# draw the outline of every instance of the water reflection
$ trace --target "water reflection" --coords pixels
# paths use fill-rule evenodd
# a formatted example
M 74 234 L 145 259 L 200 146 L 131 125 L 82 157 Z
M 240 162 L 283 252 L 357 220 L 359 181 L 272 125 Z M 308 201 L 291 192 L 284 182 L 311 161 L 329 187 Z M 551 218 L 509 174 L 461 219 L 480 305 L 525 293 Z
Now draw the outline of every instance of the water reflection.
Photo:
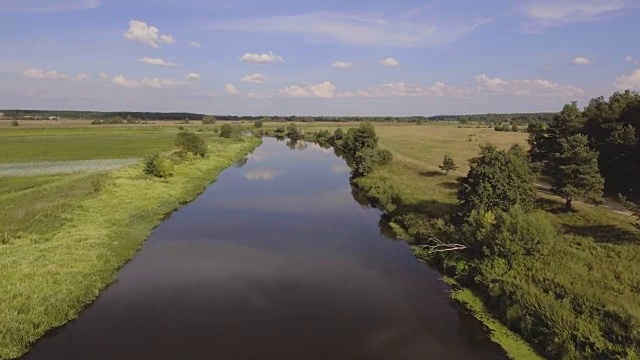
M 239 168 L 228 169 L 197 199 L 173 214 L 155 230 L 140 252 L 119 274 L 118 281 L 108 288 L 80 317 L 38 343 L 25 359 L 399 359 L 504 359 L 501 351 L 489 340 L 479 324 L 458 311 L 447 296 L 448 287 L 439 280 L 438 274 L 417 261 L 403 242 L 388 240 L 394 237 L 381 219 L 381 212 L 371 206 L 362 192 L 351 186 L 346 174 L 330 170 L 344 165 L 344 161 L 310 143 L 303 149 L 265 138 L 264 144 Z
M 272 181 L 278 176 L 282 175 L 284 173 L 275 169 L 257 169 L 252 171 L 246 172 L 244 174 L 245 178 L 251 181 L 259 180 L 266 181 Z

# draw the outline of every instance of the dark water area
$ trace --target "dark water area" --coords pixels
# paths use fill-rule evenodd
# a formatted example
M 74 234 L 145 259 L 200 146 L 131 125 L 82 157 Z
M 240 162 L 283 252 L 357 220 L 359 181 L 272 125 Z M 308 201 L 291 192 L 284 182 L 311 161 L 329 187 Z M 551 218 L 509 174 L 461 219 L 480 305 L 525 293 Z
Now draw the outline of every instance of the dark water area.
M 40 340 L 23 359 L 401 359 L 506 359 L 499 347 L 490 341 L 479 322 L 459 310 L 447 295 L 448 288 L 437 273 L 415 259 L 405 242 L 392 239 L 379 225 L 381 212 L 368 206 L 351 188 L 347 165 L 331 151 L 307 143 L 288 144 L 268 138 L 249 158 L 224 171 L 212 185 L 194 201 L 174 213 L 155 229 L 141 251 L 120 272 L 116 281 L 78 318 Z

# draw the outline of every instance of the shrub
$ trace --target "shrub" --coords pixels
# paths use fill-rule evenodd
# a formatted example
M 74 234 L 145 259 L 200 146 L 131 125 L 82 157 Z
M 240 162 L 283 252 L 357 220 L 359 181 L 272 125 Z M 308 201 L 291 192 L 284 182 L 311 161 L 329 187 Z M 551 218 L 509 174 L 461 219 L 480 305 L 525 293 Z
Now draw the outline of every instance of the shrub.
M 263 127 L 263 122 L 262 120 L 258 120 L 254 122 L 254 128 L 258 129 Z
M 169 159 L 158 154 L 159 153 L 155 153 L 145 157 L 144 162 L 144 168 L 143 170 L 146 175 L 152 176 L 160 178 L 166 178 L 172 176 L 174 171 L 173 162 Z
M 215 124 L 216 122 L 216 118 L 212 116 L 208 115 L 207 115 L 203 117 L 202 122 L 203 125 L 208 125 Z
M 458 167 L 453 159 L 449 154 L 445 154 L 444 157 L 442 165 L 438 167 L 448 175 L 450 171 L 455 170 L 458 168 Z
M 242 129 L 241 127 L 237 125 L 233 125 L 226 123 L 221 126 L 220 131 L 220 136 L 224 138 L 228 138 L 238 140 L 242 139 Z
M 205 140 L 199 135 L 192 132 L 184 131 L 177 134 L 176 141 L 176 146 L 180 147 L 183 151 L 187 152 L 203 157 L 207 154 L 208 149 Z
M 12 120 L 11 122 L 11 126 L 18 126 L 20 125 L 18 121 L 19 120 Z
M 379 165 L 388 165 L 393 159 L 393 154 L 387 149 L 377 149 L 377 158 L 378 156 L 377 163 Z
M 556 228 L 551 224 L 543 212 L 539 211 L 527 212 L 521 206 L 517 205 L 506 211 L 489 211 L 473 210 L 463 226 L 463 236 L 476 251 L 481 252 L 484 257 L 498 257 L 510 262 L 524 256 L 534 256 L 544 254 L 552 242 L 558 235 Z

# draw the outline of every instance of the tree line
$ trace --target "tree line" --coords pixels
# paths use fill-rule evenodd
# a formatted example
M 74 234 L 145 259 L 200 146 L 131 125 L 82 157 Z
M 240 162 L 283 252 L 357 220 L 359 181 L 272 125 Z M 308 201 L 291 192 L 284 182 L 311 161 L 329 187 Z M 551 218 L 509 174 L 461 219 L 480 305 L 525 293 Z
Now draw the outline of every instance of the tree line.
M 506 122 L 512 125 L 522 125 L 534 122 L 548 123 L 555 114 L 549 113 L 527 113 L 456 115 L 416 116 L 395 117 L 391 116 L 374 116 L 370 117 L 356 116 L 263 116 L 208 115 L 182 112 L 163 113 L 159 112 L 127 112 L 67 111 L 45 110 L 0 110 L 6 118 L 22 118 L 29 117 L 39 119 L 45 119 L 51 117 L 97 120 L 96 123 L 112 123 L 116 124 L 137 123 L 136 120 L 145 121 L 174 121 L 178 120 L 197 121 L 205 120 L 208 122 L 213 120 L 230 121 L 242 121 L 291 122 L 390 122 L 423 124 L 433 121 L 447 121 L 464 123 L 475 122 L 484 123 L 488 125 L 501 125 Z
M 603 180 L 606 194 L 620 194 L 635 200 L 640 199 L 640 184 L 638 180 L 640 175 L 640 96 L 637 92 L 627 91 L 617 92 L 607 99 L 600 97 L 592 99 L 581 112 L 576 103 L 567 104 L 559 114 L 555 115 L 552 121 L 546 125 L 539 124 L 530 133 L 529 142 L 531 146 L 530 155 L 532 160 L 540 165 L 544 173 L 555 178 L 571 176 L 580 176 L 580 181 L 593 190 L 580 194 L 589 198 L 597 198 Z M 564 192 L 570 197 L 574 190 L 565 186 Z M 582 167 L 571 166 L 579 159 Z M 594 167 L 601 174 L 602 180 L 595 174 Z

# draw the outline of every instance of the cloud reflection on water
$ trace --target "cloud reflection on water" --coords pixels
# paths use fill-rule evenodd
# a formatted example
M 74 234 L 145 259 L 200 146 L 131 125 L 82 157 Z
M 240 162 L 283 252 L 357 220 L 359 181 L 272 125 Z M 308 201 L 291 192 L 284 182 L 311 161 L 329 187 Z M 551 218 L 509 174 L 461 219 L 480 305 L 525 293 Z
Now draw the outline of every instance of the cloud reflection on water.
M 265 169 L 258 169 L 244 173 L 244 177 L 250 181 L 273 181 L 276 177 L 281 176 L 283 172 L 273 169 L 263 168 Z

